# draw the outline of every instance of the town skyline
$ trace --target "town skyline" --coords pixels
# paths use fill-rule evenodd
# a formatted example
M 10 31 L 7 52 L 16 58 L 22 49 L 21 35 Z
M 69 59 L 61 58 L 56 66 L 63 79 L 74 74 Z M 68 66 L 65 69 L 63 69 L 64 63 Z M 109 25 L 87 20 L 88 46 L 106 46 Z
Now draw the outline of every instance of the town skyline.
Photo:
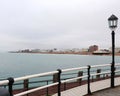
M 51 48 L 43 49 L 39 49 L 41 48 L 35 49 L 28 49 L 30 48 L 26 49 L 23 49 L 8 51 L 13 53 L 15 52 L 16 53 L 56 53 L 54 52 L 59 53 L 72 53 L 87 52 L 96 52 L 94 51 L 98 52 L 102 51 L 100 52 L 112 52 L 112 47 L 106 48 L 102 49 L 104 48 L 100 48 L 100 46 L 96 45 L 91 45 L 86 48 L 71 48 L 63 49 L 65 48 L 59 49 L 60 48 L 55 48 L 49 49 Z M 120 47 L 115 47 L 115 52 L 120 53 Z

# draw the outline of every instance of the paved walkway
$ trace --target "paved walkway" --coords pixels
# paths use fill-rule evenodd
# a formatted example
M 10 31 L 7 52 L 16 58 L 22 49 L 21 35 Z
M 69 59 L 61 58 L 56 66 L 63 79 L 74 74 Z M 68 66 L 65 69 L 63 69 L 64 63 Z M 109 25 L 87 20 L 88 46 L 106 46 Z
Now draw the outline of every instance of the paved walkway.
M 120 85 L 119 87 L 111 88 L 104 90 L 96 92 L 89 96 L 120 96 Z M 88 96 L 90 95 L 85 95 Z
M 87 84 L 84 85 L 70 89 L 65 91 L 61 92 L 61 96 L 83 96 L 87 94 Z M 111 88 L 110 87 L 110 79 L 105 79 L 107 80 L 96 81 L 98 82 L 92 82 L 90 87 L 91 89 L 92 94 L 94 92 L 99 91 L 103 89 Z M 111 89 L 109 90 L 113 90 L 115 91 L 110 91 L 108 92 L 107 90 L 104 92 L 105 91 L 101 91 L 101 92 L 103 92 L 103 95 L 99 93 L 95 93 L 95 94 L 99 94 L 100 95 L 92 95 L 95 96 L 116 96 L 120 96 L 120 87 L 119 87 L 116 89 L 117 88 Z M 115 78 L 115 86 L 120 85 L 120 77 L 116 77 L 118 78 Z M 118 91 L 119 89 L 119 94 L 118 92 L 119 95 L 115 95 L 113 94 L 117 94 L 116 90 Z M 110 94 L 106 95 L 108 93 L 110 92 L 112 92 Z M 57 94 L 56 94 L 52 96 L 57 96 Z

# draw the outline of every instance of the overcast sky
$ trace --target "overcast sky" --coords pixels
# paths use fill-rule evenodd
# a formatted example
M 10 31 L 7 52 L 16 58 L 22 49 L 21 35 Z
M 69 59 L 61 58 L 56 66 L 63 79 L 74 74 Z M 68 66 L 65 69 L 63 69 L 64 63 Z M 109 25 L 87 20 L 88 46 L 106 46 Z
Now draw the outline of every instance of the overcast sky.
M 0 0 L 0 51 L 6 51 L 24 49 L 28 48 L 31 49 L 39 48 L 37 49 L 64 48 L 86 48 L 94 44 L 98 45 L 101 48 L 107 48 L 111 47 L 111 31 L 108 27 L 108 20 L 107 22 L 108 17 L 113 14 L 120 18 L 120 0 Z M 116 30 L 116 46 L 120 48 L 120 23 L 118 23 L 118 27 Z

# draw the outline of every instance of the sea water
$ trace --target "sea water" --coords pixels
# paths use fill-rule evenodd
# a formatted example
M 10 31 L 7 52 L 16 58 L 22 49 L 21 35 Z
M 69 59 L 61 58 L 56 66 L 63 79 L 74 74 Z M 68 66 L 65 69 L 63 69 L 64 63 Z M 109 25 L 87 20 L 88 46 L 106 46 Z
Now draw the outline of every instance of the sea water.
M 39 54 L 21 53 L 0 53 L 0 78 L 17 77 L 33 74 L 41 73 L 45 72 L 54 71 L 58 69 L 62 69 L 78 67 L 90 65 L 108 64 L 112 63 L 111 62 L 111 56 L 104 56 L 86 55 L 81 55 L 63 54 Z M 118 56 L 115 57 L 115 62 L 118 63 L 120 63 L 120 57 Z
M 79 67 L 90 65 L 108 64 L 112 63 L 111 62 L 111 56 L 105 56 L 87 55 L 81 55 L 63 54 L 39 54 L 21 53 L 0 53 L 0 80 L 2 79 L 6 79 L 10 77 L 17 78 L 15 77 L 20 77 L 28 75 L 36 74 L 45 72 L 54 71 L 58 69 L 63 69 Z M 30 82 L 37 81 L 42 81 L 51 80 L 54 78 L 51 76 L 46 76 L 48 77 L 43 77 L 31 79 L 29 79 Z M 29 87 L 32 87 L 46 85 L 47 83 L 48 82 L 39 82 L 37 83 L 29 83 Z M 120 57 L 118 56 L 115 57 L 115 62 L 118 63 L 120 63 Z M 17 88 L 23 88 L 23 84 L 21 85 L 22 84 L 14 86 L 15 90 Z M 16 83 L 23 83 L 23 81 L 20 81 Z M 65 75 L 65 77 L 69 78 L 70 75 L 68 76 Z M 63 78 L 64 78 L 64 75 L 60 76 Z M 53 83 L 51 82 L 53 81 L 49 82 L 48 83 Z

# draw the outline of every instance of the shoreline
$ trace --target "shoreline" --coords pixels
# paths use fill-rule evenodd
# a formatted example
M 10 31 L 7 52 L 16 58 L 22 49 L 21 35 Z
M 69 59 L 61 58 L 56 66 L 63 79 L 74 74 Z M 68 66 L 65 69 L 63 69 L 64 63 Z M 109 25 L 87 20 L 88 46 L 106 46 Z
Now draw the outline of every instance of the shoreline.
M 98 56 L 112 56 L 111 52 L 110 54 L 103 54 L 105 53 L 101 54 L 94 54 L 91 52 L 8 52 L 11 53 L 22 53 L 35 54 L 67 54 L 80 55 L 85 55 Z M 120 56 L 120 53 L 115 53 L 115 56 Z

